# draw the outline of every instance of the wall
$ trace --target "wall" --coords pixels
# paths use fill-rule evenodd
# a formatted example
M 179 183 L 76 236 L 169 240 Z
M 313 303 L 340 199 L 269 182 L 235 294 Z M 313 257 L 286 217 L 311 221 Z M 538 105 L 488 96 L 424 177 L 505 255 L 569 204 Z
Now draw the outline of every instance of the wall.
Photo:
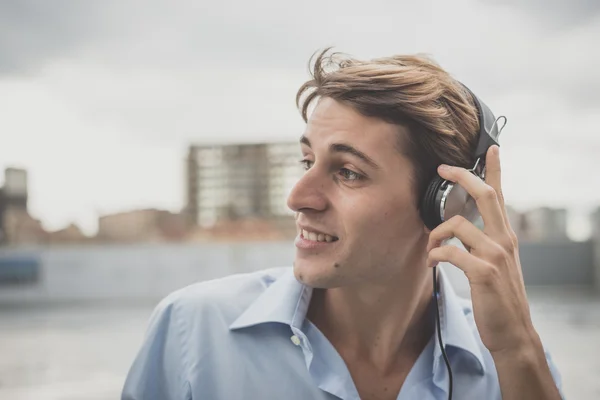
M 0 303 L 20 303 L 46 301 L 87 301 L 124 299 L 139 300 L 160 298 L 172 291 L 195 282 L 236 273 L 278 266 L 291 265 L 293 253 L 293 243 L 260 243 L 260 245 L 245 243 L 234 244 L 220 243 L 185 245 L 160 244 L 152 245 L 69 247 L 16 249 L 12 250 L 4 249 L 0 252 L 0 256 L 33 253 L 37 253 L 41 261 L 40 281 L 34 285 L 0 286 Z
M 525 282 L 532 285 L 589 286 L 594 286 L 594 246 L 591 241 L 585 242 L 555 241 L 557 242 L 528 242 L 520 244 L 520 255 L 523 268 L 523 274 Z
M 10 303 L 81 301 L 132 300 L 140 301 L 149 300 L 154 301 L 174 290 L 198 281 L 220 277 L 234 273 L 250 271 L 279 266 L 291 265 L 295 249 L 291 242 L 242 243 L 211 243 L 178 245 L 167 244 L 116 246 L 62 247 L 18 249 L 0 249 L 0 256 L 36 253 L 41 261 L 40 281 L 36 284 L 24 285 L 0 286 L 0 305 Z M 530 286 L 541 285 L 593 286 L 593 259 L 591 242 L 581 243 L 566 242 L 551 244 L 521 243 L 521 256 L 526 284 Z M 446 268 L 460 295 L 468 295 L 468 285 L 461 271 L 452 267 Z

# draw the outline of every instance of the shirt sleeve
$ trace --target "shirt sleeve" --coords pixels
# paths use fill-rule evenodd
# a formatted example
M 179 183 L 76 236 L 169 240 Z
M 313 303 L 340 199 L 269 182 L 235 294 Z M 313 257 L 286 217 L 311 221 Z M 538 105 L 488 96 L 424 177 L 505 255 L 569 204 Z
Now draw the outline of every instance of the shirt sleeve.
M 188 375 L 184 357 L 186 353 L 182 345 L 185 326 L 182 318 L 177 318 L 176 305 L 167 298 L 156 307 L 151 317 L 144 341 L 127 375 L 122 393 L 121 400 L 190 400 L 191 396 Z
M 560 373 L 557 367 L 554 363 L 552 359 L 552 357 L 550 353 L 547 349 L 543 349 L 545 350 L 545 355 L 551 374 L 558 389 L 561 397 L 564 400 L 566 399 L 563 392 L 562 383 L 562 378 Z

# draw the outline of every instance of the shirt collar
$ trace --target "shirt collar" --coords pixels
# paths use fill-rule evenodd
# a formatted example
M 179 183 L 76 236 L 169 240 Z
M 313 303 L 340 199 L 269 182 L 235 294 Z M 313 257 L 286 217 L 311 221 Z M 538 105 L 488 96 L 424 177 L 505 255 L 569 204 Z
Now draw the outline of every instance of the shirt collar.
M 298 282 L 293 272 L 293 268 L 289 268 L 260 294 L 250 305 L 229 327 L 231 330 L 235 330 L 249 327 L 260 324 L 273 322 L 285 324 L 300 329 L 304 321 L 308 308 L 312 293 L 312 289 Z
M 312 293 L 312 289 L 298 282 L 291 267 L 289 268 L 260 294 L 249 306 L 230 326 L 231 331 L 266 323 L 282 323 L 298 329 L 302 327 L 308 308 Z M 485 364 L 481 349 L 475 337 L 459 298 L 453 289 L 445 273 L 442 268 L 438 268 L 439 272 L 440 296 L 439 301 L 442 338 L 446 348 L 450 346 L 465 351 L 475 358 L 477 368 L 480 373 L 485 373 Z M 434 351 L 434 375 L 443 363 L 442 353 L 437 342 L 437 331 L 436 331 Z
M 469 308 L 465 309 L 461 302 L 461 300 L 454 290 L 443 268 L 438 267 L 440 292 L 439 301 L 440 321 L 442 336 L 445 348 L 452 347 L 462 350 L 471 355 L 474 359 L 476 367 L 481 374 L 485 374 L 485 362 L 480 345 L 473 329 L 467 318 L 467 314 L 473 311 Z M 435 336 L 436 345 L 434 348 L 434 374 L 440 366 L 445 367 L 441 350 L 437 342 L 437 326 Z

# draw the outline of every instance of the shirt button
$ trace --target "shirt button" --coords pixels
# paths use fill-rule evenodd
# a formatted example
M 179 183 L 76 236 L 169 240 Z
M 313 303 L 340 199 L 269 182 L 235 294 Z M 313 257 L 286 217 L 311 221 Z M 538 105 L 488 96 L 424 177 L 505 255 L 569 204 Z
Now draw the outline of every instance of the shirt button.
M 299 346 L 301 342 L 299 338 L 295 335 L 292 335 L 294 336 L 290 336 L 292 337 L 290 338 L 293 343 L 297 346 Z

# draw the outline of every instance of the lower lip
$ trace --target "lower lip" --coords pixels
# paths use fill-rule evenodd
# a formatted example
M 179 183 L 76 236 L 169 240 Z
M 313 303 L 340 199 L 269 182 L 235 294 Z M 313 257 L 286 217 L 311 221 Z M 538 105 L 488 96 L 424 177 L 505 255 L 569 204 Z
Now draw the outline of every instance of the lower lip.
M 339 239 L 335 241 L 329 242 L 322 242 L 305 239 L 300 233 L 296 238 L 295 243 L 296 247 L 300 249 L 322 249 L 335 244 Z

